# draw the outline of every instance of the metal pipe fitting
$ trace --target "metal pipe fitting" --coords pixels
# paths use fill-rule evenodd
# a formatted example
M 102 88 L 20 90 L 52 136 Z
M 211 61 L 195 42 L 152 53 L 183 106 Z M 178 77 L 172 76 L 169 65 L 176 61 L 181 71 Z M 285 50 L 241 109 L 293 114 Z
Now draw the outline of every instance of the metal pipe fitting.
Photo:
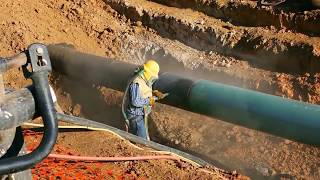
M 3 73 L 10 69 L 15 68 L 21 67 L 22 66 L 26 64 L 27 64 L 27 57 L 25 53 L 21 53 L 12 57 L 4 58 L 0 58 L 0 73 Z

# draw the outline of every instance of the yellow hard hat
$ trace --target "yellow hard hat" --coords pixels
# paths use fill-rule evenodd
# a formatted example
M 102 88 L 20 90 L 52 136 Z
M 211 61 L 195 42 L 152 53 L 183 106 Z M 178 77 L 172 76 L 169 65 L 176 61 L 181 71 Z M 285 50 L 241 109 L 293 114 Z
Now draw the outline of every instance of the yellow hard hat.
M 151 77 L 158 78 L 158 74 L 160 70 L 159 64 L 154 60 L 148 60 L 144 65 L 144 75 L 148 81 L 149 80 L 151 79 Z

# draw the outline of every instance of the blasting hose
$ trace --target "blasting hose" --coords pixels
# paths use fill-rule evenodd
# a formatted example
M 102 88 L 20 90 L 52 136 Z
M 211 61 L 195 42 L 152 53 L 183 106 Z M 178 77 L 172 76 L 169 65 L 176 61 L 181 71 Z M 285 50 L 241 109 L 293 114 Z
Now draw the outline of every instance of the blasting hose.
M 68 160 L 81 161 L 89 161 L 107 162 L 126 161 L 134 161 L 153 160 L 158 160 L 162 159 L 171 160 L 181 160 L 177 157 L 176 157 L 169 155 L 148 155 L 140 156 L 122 157 L 104 157 L 86 156 L 67 155 L 65 154 L 49 154 L 48 158 L 52 158 Z
M 169 152 L 177 155 L 185 159 L 191 160 L 193 162 L 201 166 L 211 166 L 211 164 L 199 158 L 192 155 L 173 148 L 168 147 L 164 145 L 159 144 L 155 142 L 149 141 L 142 138 L 129 133 L 113 127 L 100 123 L 86 119 L 63 114 L 57 112 L 57 116 L 59 120 L 70 123 L 79 125 L 92 127 L 97 128 L 102 128 L 107 129 L 113 132 L 130 141 L 140 144 L 144 145 L 157 150 Z
M 49 87 L 48 78 L 48 74 L 51 69 L 51 66 L 47 50 L 45 46 L 41 44 L 32 44 L 28 49 L 29 60 L 31 61 L 32 69 L 31 78 L 35 89 L 34 94 L 36 105 L 39 112 L 43 119 L 44 125 L 44 132 L 43 137 L 39 146 L 31 153 L 26 155 L 15 157 L 11 157 L 0 160 L 0 175 L 13 173 L 31 168 L 45 158 L 51 151 L 55 143 L 57 137 L 58 129 L 57 119 L 56 114 L 50 92 Z

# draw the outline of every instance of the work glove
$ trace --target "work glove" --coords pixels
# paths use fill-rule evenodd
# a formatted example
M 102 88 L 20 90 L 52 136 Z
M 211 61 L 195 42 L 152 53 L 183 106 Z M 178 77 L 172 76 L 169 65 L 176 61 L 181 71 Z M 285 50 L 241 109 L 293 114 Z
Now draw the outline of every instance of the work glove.
M 164 98 L 168 96 L 170 94 L 168 93 L 163 93 L 157 90 L 154 90 L 153 93 L 154 97 L 155 95 L 159 100 Z
M 145 116 L 149 115 L 151 112 L 151 106 L 144 106 L 144 110 Z
M 152 96 L 149 98 L 149 102 L 150 106 L 154 106 L 156 100 L 158 100 L 158 97 L 154 96 Z

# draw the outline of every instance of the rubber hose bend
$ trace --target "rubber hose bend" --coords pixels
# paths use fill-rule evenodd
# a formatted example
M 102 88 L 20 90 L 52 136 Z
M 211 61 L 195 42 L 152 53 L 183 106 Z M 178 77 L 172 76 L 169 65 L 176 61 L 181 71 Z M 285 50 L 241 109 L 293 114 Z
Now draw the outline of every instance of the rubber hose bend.
M 44 132 L 43 137 L 39 146 L 31 153 L 26 155 L 15 157 L 6 158 L 0 160 L 0 175 L 9 174 L 25 170 L 31 168 L 38 163 L 48 156 L 52 149 L 55 144 L 57 136 L 58 131 L 58 127 L 56 114 L 52 100 L 49 88 L 48 79 L 48 72 L 35 72 L 32 76 L 33 83 L 35 88 L 35 92 L 34 96 L 41 116 L 42 116 L 44 124 Z

